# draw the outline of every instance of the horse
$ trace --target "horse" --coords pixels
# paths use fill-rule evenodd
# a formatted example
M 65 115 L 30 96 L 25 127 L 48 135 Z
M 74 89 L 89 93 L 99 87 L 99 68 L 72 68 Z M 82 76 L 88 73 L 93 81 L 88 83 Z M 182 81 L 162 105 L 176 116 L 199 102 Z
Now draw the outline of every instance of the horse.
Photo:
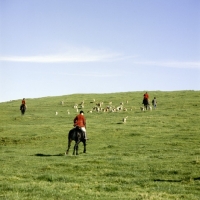
M 83 153 L 86 153 L 86 144 L 85 133 L 78 127 L 74 127 L 76 128 L 71 129 L 68 134 L 68 147 L 65 153 L 65 155 L 67 155 L 69 151 L 71 144 L 71 143 L 74 139 L 75 143 L 73 153 L 74 156 L 75 154 L 78 155 L 78 146 L 80 142 L 83 142 L 84 148 Z
M 144 108 L 146 108 L 146 111 L 149 105 L 149 102 L 147 98 L 146 100 L 145 97 L 143 100 Z
M 26 110 L 26 106 L 23 104 L 21 104 L 20 108 L 22 116 L 23 115 L 24 115 Z

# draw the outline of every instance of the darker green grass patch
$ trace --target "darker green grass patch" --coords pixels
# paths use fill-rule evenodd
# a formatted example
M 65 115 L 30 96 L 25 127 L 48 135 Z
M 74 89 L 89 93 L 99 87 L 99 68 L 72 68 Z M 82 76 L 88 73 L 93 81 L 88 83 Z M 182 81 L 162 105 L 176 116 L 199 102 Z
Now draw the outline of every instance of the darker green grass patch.
M 139 133 L 135 133 L 137 132 L 129 134 L 131 137 L 137 136 L 141 136 L 143 134 Z
M 37 179 L 41 181 L 45 181 L 52 182 L 54 181 L 54 179 L 53 175 L 49 174 L 43 174 L 45 175 L 38 176 Z
M 120 186 L 115 185 L 117 186 L 113 185 L 106 184 L 103 184 L 96 186 L 95 189 L 100 192 L 113 192 L 120 191 Z
M 54 182 L 69 183 L 73 183 L 75 179 L 74 177 L 68 176 L 64 176 L 66 175 L 61 176 L 53 174 L 45 174 L 41 175 L 37 177 L 36 176 L 36 180 L 50 182 Z

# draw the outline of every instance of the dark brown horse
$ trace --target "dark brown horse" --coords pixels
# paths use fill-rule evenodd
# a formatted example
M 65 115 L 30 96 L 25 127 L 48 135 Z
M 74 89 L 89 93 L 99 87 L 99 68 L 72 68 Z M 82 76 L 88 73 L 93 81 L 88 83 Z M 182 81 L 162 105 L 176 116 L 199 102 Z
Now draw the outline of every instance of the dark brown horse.
M 21 104 L 20 108 L 22 116 L 23 115 L 24 115 L 26 110 L 26 106 L 23 104 Z
M 143 101 L 144 107 L 147 111 L 148 105 L 149 107 L 149 102 L 147 98 L 146 100 L 144 97 Z
M 65 154 L 66 155 L 68 154 L 71 144 L 71 143 L 74 139 L 75 143 L 73 153 L 73 155 L 78 155 L 78 146 L 80 142 L 83 142 L 84 148 L 83 153 L 86 153 L 86 144 L 85 133 L 78 127 L 74 127 L 76 128 L 71 129 L 68 134 L 68 147 Z

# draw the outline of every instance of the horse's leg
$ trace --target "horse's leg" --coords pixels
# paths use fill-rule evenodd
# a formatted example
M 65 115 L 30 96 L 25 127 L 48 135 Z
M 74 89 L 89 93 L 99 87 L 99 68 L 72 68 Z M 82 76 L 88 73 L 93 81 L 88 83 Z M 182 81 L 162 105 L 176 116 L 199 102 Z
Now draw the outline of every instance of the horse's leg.
M 78 145 L 77 143 L 76 150 L 76 155 L 78 155 Z
M 80 142 L 80 140 L 78 140 L 74 146 L 74 150 L 73 155 L 75 155 L 75 152 L 77 156 L 78 154 L 78 146 Z
M 86 141 L 83 141 L 84 148 L 83 153 L 86 153 Z
M 72 140 L 69 139 L 68 142 L 68 147 L 65 154 L 67 155 L 69 151 L 71 144 Z
M 24 106 L 22 104 L 22 110 L 21 108 L 22 114 L 23 116 L 24 112 Z
M 74 156 L 75 154 L 77 144 L 77 142 L 75 142 L 73 153 Z
M 23 105 L 21 109 L 21 114 L 24 115 L 25 111 L 25 107 Z

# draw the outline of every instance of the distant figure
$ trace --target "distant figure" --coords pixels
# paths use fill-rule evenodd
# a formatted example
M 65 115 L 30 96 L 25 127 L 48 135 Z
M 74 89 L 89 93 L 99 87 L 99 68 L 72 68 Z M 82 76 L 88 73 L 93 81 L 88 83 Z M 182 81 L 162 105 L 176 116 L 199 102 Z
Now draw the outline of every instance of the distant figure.
M 154 108 L 155 110 L 157 106 L 157 101 L 155 96 L 154 99 L 152 101 L 152 105 Z
M 144 96 L 143 100 L 144 108 L 147 110 L 149 103 L 149 96 L 147 92 L 142 96 Z
M 74 126 L 76 127 L 78 127 L 84 132 L 85 136 L 86 141 L 88 139 L 86 135 L 86 120 L 84 116 L 84 112 L 82 111 L 79 112 L 81 113 L 77 115 L 74 119 Z
M 22 100 L 22 105 L 26 105 L 26 102 L 24 97 Z
M 22 100 L 22 102 L 20 108 L 22 116 L 23 114 L 24 116 L 24 114 L 26 110 L 26 102 L 24 97 Z
M 146 92 L 144 95 L 144 99 L 150 100 L 149 99 L 149 94 Z

